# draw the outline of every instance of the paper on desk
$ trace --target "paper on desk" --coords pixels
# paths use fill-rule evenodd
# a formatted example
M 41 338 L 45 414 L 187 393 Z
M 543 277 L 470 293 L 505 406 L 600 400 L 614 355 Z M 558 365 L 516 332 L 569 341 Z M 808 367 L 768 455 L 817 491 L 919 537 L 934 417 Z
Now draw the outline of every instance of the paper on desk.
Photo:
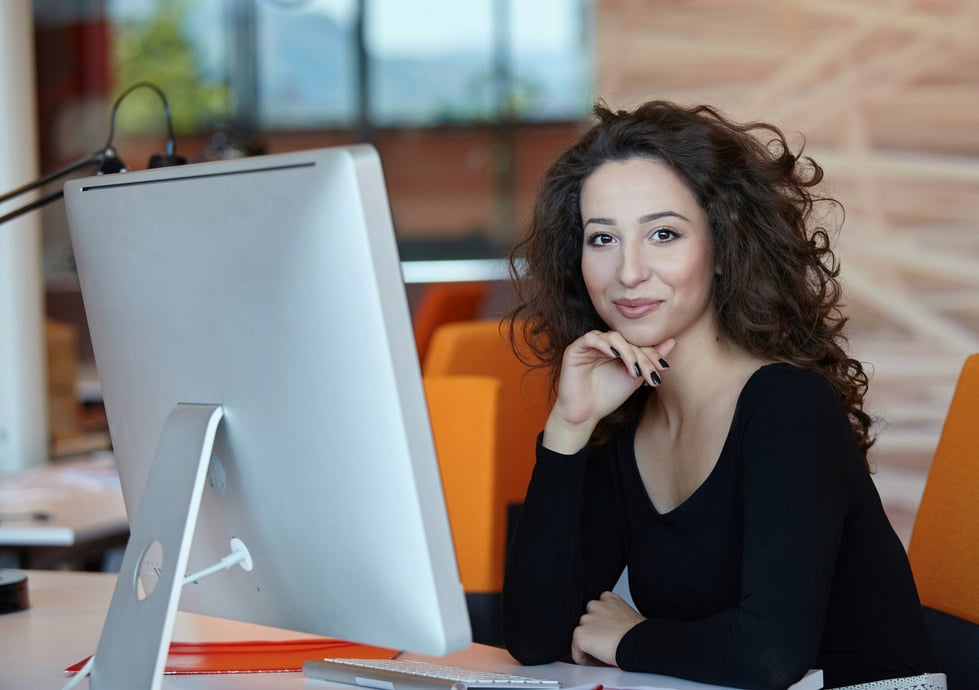
M 705 685 L 689 681 L 678 680 L 678 684 L 660 685 L 631 685 L 615 686 L 604 684 L 590 684 L 567 687 L 562 687 L 562 690 L 682 690 L 686 690 L 689 688 L 694 688 L 706 690 L 714 689 L 721 690 L 728 690 L 726 686 Z M 797 689 L 793 686 L 790 690 L 795 690 Z M 820 690 L 821 686 L 815 690 Z M 730 690 L 738 690 L 732 688 Z
M 628 686 L 624 687 L 601 685 L 585 684 L 587 685 L 582 685 L 567 687 L 562 686 L 562 690 L 675 690 L 675 689 L 662 686 Z
M 0 485 L 0 497 L 10 499 L 30 495 L 34 497 L 59 497 L 80 490 L 95 492 L 119 492 L 120 482 L 113 455 L 109 452 L 94 453 L 84 460 L 57 462 L 30 468 L 4 478 Z
M 394 658 L 396 650 L 359 644 L 331 638 L 304 638 L 290 640 L 214 642 L 171 642 L 165 669 L 165 674 L 216 674 L 249 673 L 301 672 L 302 664 L 307 660 L 327 657 L 342 658 L 370 658 L 375 659 Z M 70 673 L 77 673 L 87 661 L 87 657 L 65 669 Z
M 708 684 L 703 684 L 678 678 L 675 684 L 663 685 L 633 685 L 613 686 L 605 684 L 588 684 L 562 688 L 563 690 L 699 690 L 737 690 L 732 688 Z M 810 670 L 798 681 L 786 690 L 823 690 L 823 674 L 821 670 Z

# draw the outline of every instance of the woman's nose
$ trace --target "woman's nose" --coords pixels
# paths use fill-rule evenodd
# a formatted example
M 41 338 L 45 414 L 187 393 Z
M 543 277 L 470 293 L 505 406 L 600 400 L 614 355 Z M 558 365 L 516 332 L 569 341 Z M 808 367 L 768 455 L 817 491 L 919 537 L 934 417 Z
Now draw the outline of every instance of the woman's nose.
M 650 270 L 647 264 L 642 247 L 631 243 L 627 243 L 620 254 L 619 279 L 623 285 L 632 286 L 643 282 L 649 275 Z

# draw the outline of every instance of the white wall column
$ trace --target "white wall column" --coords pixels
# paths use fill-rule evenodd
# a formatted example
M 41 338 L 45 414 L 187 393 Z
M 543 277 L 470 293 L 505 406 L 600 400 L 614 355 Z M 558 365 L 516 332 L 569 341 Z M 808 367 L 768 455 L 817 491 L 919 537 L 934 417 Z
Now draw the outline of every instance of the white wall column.
M 43 312 L 40 215 L 37 211 L 0 225 L 0 476 L 47 460 L 48 452 Z M 33 21 L 31 0 L 3 0 L 0 4 L 0 194 L 32 181 L 38 177 Z M 0 205 L 0 215 L 17 208 L 31 198 L 22 196 Z

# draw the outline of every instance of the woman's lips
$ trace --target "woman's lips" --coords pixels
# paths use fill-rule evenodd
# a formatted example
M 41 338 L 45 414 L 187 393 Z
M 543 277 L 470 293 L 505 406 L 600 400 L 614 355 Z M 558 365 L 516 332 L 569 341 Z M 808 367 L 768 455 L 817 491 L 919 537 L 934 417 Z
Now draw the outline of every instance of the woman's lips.
M 621 315 L 629 319 L 637 319 L 647 315 L 657 309 L 663 302 L 659 300 L 615 300 L 614 304 Z

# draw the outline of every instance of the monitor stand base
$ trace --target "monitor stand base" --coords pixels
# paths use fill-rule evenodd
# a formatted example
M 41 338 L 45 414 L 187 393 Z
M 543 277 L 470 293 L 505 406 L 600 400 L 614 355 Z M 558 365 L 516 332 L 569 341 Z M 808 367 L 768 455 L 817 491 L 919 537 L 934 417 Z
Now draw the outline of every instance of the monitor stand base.
M 119 690 L 137 688 L 160 690 L 178 602 L 186 570 L 209 462 L 218 427 L 224 413 L 220 405 L 179 403 L 171 412 L 164 425 L 156 453 L 131 529 L 131 533 L 96 653 L 89 686 L 96 690 Z

